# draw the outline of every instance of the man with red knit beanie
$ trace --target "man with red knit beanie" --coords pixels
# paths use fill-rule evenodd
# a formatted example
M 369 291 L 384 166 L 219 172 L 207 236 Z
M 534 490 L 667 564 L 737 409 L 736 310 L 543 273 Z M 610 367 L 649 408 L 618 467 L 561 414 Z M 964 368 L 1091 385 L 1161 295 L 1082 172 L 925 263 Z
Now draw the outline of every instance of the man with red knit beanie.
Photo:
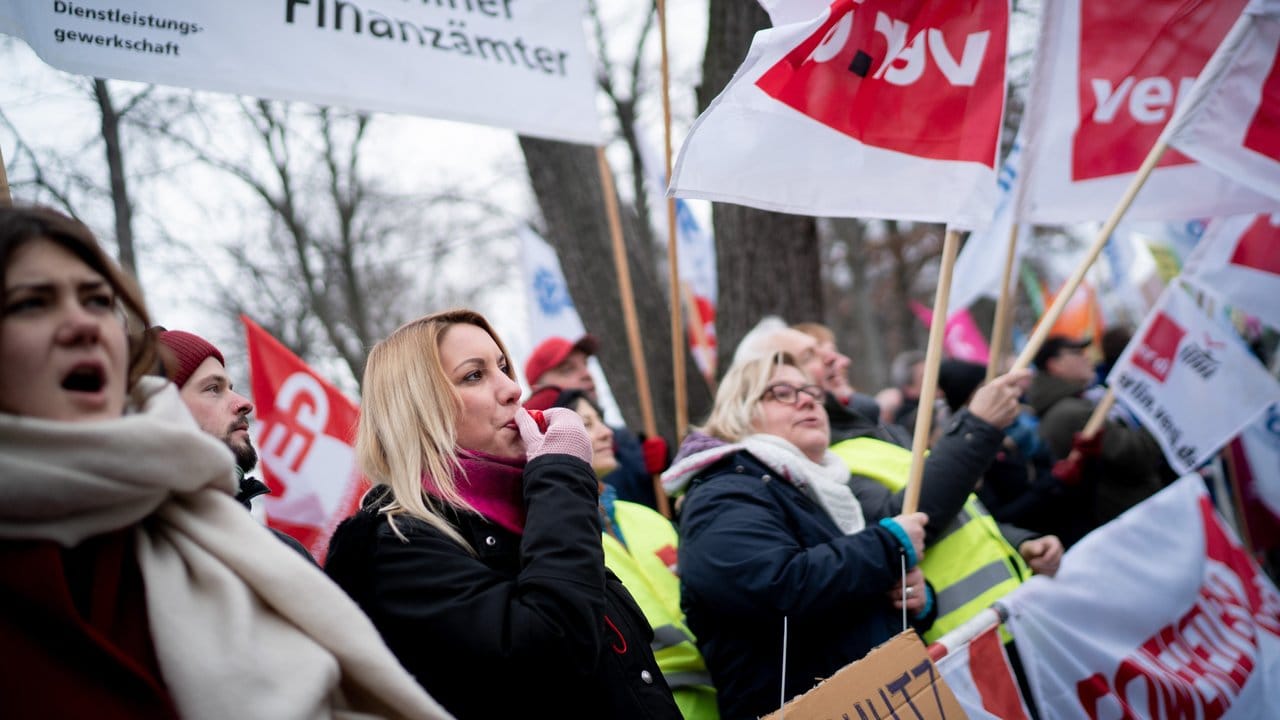
M 253 499 L 271 493 L 266 484 L 247 474 L 257 465 L 258 457 L 250 436 L 248 419 L 254 408 L 250 400 L 236 392 L 225 368 L 225 358 L 215 346 L 195 334 L 179 330 L 167 330 L 158 326 L 152 329 L 157 339 L 157 347 L 164 373 L 178 388 L 185 405 L 203 431 L 221 440 L 234 453 L 239 486 L 236 499 L 253 512 Z M 311 554 L 295 539 L 272 528 L 279 538 L 309 559 Z

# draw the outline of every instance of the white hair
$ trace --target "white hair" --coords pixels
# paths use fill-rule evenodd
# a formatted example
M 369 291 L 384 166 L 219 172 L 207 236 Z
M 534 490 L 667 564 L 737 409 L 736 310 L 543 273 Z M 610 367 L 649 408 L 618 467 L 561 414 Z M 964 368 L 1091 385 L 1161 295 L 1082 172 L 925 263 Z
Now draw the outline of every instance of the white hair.
M 744 335 L 736 349 L 731 365 L 737 366 L 749 361 L 770 357 L 778 350 L 774 342 L 775 337 L 781 332 L 790 329 L 786 322 L 776 315 L 770 315 L 764 317 L 749 331 Z

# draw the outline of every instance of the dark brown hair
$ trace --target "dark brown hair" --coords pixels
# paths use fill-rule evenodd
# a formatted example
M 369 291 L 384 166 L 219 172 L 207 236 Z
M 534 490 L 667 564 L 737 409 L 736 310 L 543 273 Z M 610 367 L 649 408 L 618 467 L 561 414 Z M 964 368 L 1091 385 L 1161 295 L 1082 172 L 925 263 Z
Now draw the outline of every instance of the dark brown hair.
M 126 388 L 131 391 L 139 378 L 146 374 L 155 364 L 155 338 L 146 332 L 150 322 L 141 291 L 136 283 L 103 249 L 89 228 L 77 220 L 50 208 L 38 206 L 0 207 L 0 298 L 7 290 L 4 284 L 8 266 L 17 250 L 27 243 L 38 240 L 47 240 L 65 249 L 106 280 L 114 292 L 124 316 L 129 344 L 129 362 Z

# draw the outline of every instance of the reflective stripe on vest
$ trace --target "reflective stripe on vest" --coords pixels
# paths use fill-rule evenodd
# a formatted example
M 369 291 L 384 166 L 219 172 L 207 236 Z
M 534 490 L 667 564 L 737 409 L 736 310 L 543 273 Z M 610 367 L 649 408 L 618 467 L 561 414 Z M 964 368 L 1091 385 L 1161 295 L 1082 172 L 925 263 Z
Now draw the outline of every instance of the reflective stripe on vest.
M 994 520 L 974 495 L 970 494 L 962 509 L 928 546 L 920 566 L 935 589 L 938 615 L 933 627 L 923 635 L 926 642 L 933 642 L 1016 588 L 1031 574 L 1020 555 L 1004 538 Z M 830 449 L 844 461 L 852 473 L 871 478 L 895 492 L 905 487 L 909 475 L 911 451 L 873 438 L 855 438 L 838 443 Z M 1009 639 L 1002 626 L 1002 636 Z
M 615 505 L 616 521 L 627 543 L 626 547 L 606 533 L 602 534 L 605 564 L 622 582 L 654 629 L 654 636 L 651 646 L 657 664 L 674 691 L 678 686 L 689 692 L 697 690 L 699 696 L 706 694 L 712 698 L 710 702 L 691 701 L 704 710 L 696 714 L 701 718 L 715 717 L 715 703 L 704 661 L 685 622 L 680 605 L 679 582 L 665 558 L 678 541 L 676 532 L 671 522 L 650 508 L 619 500 Z M 677 691 L 677 702 L 683 705 Z

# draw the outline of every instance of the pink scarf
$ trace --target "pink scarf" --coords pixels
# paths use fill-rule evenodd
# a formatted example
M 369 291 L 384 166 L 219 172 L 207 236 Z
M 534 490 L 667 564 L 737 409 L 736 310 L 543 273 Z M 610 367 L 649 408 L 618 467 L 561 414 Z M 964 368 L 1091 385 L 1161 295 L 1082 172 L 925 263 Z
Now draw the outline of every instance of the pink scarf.
M 457 491 L 480 515 L 502 527 L 522 535 L 526 517 L 526 511 L 523 495 L 523 473 L 527 458 L 504 458 L 477 451 L 459 450 L 459 460 L 463 473 L 457 484 Z M 428 491 L 432 490 L 430 479 L 425 479 L 424 486 Z

